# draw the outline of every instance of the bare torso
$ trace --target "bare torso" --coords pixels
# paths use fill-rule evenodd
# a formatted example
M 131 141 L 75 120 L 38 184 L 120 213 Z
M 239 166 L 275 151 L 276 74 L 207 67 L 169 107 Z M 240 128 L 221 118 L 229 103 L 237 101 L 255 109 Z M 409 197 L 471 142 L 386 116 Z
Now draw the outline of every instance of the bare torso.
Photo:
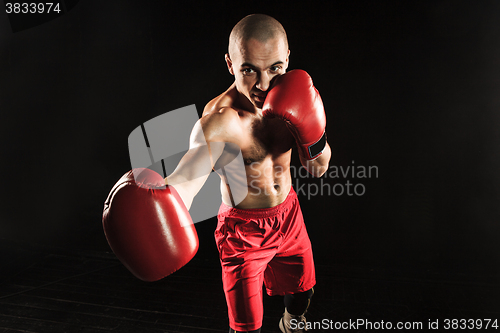
M 241 202 L 237 203 L 236 207 L 244 209 L 273 207 L 283 202 L 289 193 L 291 185 L 290 165 L 291 155 L 291 149 L 294 144 L 294 139 L 287 127 L 285 122 L 276 118 L 272 119 L 264 118 L 259 110 L 245 110 L 238 102 L 238 92 L 233 85 L 225 92 L 208 103 L 203 113 L 203 117 L 208 117 L 215 113 L 225 112 L 229 118 L 235 119 L 231 123 L 231 141 L 237 145 L 241 151 L 245 165 L 246 175 L 246 183 L 248 194 Z M 227 182 L 223 173 L 218 172 L 221 178 L 221 189 L 223 202 L 232 206 L 231 195 L 231 189 L 225 185 Z

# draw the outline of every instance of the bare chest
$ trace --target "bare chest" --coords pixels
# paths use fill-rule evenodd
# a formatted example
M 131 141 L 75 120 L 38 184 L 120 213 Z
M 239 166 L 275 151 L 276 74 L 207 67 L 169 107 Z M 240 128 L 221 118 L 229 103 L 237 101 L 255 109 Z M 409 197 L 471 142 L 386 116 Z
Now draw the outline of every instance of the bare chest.
M 277 118 L 271 119 L 253 117 L 243 122 L 242 135 L 244 139 L 244 143 L 241 148 L 245 164 L 248 165 L 256 162 L 260 162 L 267 158 L 276 159 L 291 149 L 294 141 L 293 137 L 287 127 L 285 122 Z

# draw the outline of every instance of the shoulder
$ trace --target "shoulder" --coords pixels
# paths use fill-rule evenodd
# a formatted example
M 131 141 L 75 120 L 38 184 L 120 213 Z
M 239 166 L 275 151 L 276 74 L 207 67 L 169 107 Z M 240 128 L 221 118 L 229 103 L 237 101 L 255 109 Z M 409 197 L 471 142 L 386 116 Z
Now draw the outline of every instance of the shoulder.
M 237 93 L 234 83 L 228 89 L 218 96 L 214 98 L 209 102 L 205 105 L 203 112 L 203 116 L 210 114 L 216 113 L 225 108 L 233 108 L 235 101 L 237 97 Z
M 238 137 L 241 132 L 241 122 L 238 113 L 235 109 L 228 107 L 224 107 L 204 115 L 200 120 L 200 124 L 207 141 L 217 141 L 232 142 Z
M 230 89 L 212 100 L 205 106 L 200 122 L 201 128 L 202 128 L 207 141 L 217 141 L 232 142 L 237 139 L 241 131 L 241 126 L 240 111 L 233 107 L 234 98 L 233 97 Z

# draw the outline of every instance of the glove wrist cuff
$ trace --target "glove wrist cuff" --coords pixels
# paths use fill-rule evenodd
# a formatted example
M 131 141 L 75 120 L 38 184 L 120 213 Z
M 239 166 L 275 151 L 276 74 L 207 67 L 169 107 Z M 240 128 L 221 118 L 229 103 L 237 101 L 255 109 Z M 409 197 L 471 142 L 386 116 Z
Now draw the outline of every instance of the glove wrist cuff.
M 325 148 L 326 146 L 326 130 L 321 137 L 320 139 L 313 143 L 308 145 L 303 145 L 301 146 L 302 150 L 302 155 L 308 160 L 313 160 L 320 156 Z

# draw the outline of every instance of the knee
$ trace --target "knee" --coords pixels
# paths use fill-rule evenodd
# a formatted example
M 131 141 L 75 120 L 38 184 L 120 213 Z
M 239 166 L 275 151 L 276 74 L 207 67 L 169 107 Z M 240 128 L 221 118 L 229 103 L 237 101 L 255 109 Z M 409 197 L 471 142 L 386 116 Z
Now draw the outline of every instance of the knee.
M 290 295 L 286 295 L 285 298 L 288 297 L 290 298 L 292 302 L 294 301 L 298 301 L 298 302 L 302 301 L 306 301 L 312 298 L 312 297 L 314 293 L 314 289 L 312 288 L 308 290 L 303 292 L 295 293 Z
M 304 292 L 293 294 L 296 297 L 304 297 L 308 299 L 312 298 L 312 297 L 314 294 L 314 288 L 312 288 Z
M 314 293 L 314 289 L 312 288 L 306 291 L 293 294 L 285 295 L 284 299 L 285 307 L 287 308 L 288 312 L 294 315 L 301 315 L 305 313 L 308 308 L 310 303 L 310 299 L 311 299 Z

